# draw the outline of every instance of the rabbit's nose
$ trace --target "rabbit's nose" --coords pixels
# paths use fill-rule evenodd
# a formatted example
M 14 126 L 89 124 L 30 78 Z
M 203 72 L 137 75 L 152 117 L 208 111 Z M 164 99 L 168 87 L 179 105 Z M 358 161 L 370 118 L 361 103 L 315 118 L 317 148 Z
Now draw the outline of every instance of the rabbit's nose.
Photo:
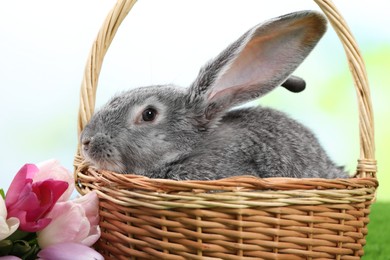
M 82 141 L 82 145 L 84 150 L 88 150 L 89 149 L 89 145 L 91 141 L 90 139 L 85 139 L 83 140 Z

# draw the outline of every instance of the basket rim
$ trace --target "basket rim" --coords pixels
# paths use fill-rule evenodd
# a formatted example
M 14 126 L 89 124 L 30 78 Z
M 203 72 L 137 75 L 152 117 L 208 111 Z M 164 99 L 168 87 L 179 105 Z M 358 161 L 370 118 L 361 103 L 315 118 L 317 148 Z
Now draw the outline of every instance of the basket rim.
M 373 118 L 373 112 L 368 79 L 364 62 L 357 44 L 346 22 L 331 0 L 313 0 L 322 10 L 327 17 L 338 36 L 344 48 L 357 95 L 359 118 L 360 152 L 360 157 L 357 164 L 357 172 L 356 177 L 363 177 L 369 176 L 376 178 L 377 167 L 375 157 L 374 123 Z M 80 94 L 80 103 L 78 121 L 78 137 L 91 118 L 94 112 L 97 87 L 99 75 L 104 57 L 120 25 L 135 4 L 136 0 L 118 0 L 114 7 L 109 13 L 94 42 L 85 69 Z M 79 166 L 84 162 L 80 150 L 80 143 L 78 143 L 77 150 L 74 162 L 76 180 Z
M 364 203 L 374 200 L 378 181 L 373 177 L 342 179 L 328 179 L 312 178 L 304 179 L 275 177 L 271 178 L 261 178 L 254 176 L 236 176 L 217 180 L 195 181 L 191 180 L 183 181 L 164 179 L 154 179 L 137 175 L 125 175 L 112 172 L 96 170 L 92 168 L 86 168 L 87 173 L 82 174 L 83 170 L 79 171 L 78 181 L 75 186 L 82 195 L 91 191 L 96 192 L 101 201 L 106 201 L 123 208 L 142 207 L 149 209 L 171 210 L 176 208 L 185 209 L 200 209 L 221 208 L 234 210 L 267 207 L 273 207 L 296 206 L 309 207 L 325 205 L 332 205 L 335 209 L 341 205 L 345 207 L 352 203 Z
M 234 192 L 274 190 L 275 191 L 298 190 L 348 190 L 361 188 L 374 187 L 378 187 L 378 179 L 370 177 L 352 178 L 345 179 L 341 178 L 335 179 L 311 178 L 290 178 L 280 177 L 262 178 L 255 176 L 246 175 L 236 176 L 215 180 L 185 180 L 157 179 L 131 174 L 122 174 L 104 170 L 99 170 L 92 167 L 85 166 L 85 168 L 77 171 L 77 179 L 76 186 L 80 193 L 86 192 L 86 188 L 93 182 L 97 189 L 134 190 L 153 192 L 162 192 L 166 193 L 173 192 L 202 192 L 217 191 Z

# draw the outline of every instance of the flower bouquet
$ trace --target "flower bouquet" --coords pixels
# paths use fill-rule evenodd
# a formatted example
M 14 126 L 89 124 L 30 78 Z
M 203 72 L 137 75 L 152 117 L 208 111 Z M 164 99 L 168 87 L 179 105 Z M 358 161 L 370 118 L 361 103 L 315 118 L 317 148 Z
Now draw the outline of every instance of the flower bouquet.
M 50 160 L 39 164 L 27 164 L 22 167 L 14 178 L 6 194 L 0 188 L 0 260 L 13 259 L 104 259 L 101 255 L 90 247 L 99 239 L 100 235 L 98 207 L 98 199 L 95 191 L 78 198 L 69 201 L 74 189 L 74 180 L 72 174 L 55 160 Z

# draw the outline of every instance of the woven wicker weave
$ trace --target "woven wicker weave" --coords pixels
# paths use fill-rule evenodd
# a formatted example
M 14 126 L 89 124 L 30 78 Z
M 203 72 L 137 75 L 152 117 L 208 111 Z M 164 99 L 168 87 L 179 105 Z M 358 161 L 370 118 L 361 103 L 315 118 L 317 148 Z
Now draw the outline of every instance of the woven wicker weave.
M 95 246 L 108 259 L 241 259 L 360 259 L 366 241 L 369 206 L 373 202 L 377 185 L 373 122 L 373 116 L 368 83 L 364 64 L 357 46 L 345 22 L 330 0 L 315 0 L 328 18 L 343 44 L 354 81 L 358 99 L 360 130 L 360 157 L 358 161 L 356 177 L 349 179 L 328 180 L 324 179 L 258 178 L 243 176 L 213 181 L 186 181 L 158 180 L 132 175 L 123 175 L 105 171 L 97 171 L 85 164 L 78 150 L 75 160 L 77 189 L 83 194 L 95 189 L 100 197 L 100 209 L 102 236 Z M 129 0 L 119 0 L 108 16 L 95 41 L 86 67 L 81 92 L 78 129 L 80 133 L 91 117 L 94 111 L 97 82 L 104 56 L 119 26 L 136 1 Z

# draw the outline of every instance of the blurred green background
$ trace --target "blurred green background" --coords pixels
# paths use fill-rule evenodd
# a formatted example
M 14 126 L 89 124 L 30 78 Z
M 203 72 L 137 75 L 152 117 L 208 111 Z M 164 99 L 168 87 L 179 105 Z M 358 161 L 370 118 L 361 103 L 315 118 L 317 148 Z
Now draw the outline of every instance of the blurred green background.
M 0 164 L 1 168 L 0 187 L 7 188 L 14 175 L 23 164 L 39 162 L 51 158 L 58 158 L 63 165 L 72 170 L 73 158 L 77 143 L 76 123 L 79 100 L 79 88 L 90 47 L 106 15 L 116 1 L 77 0 L 59 1 L 40 0 L 32 1 L 0 1 Z M 188 86 L 196 75 L 199 67 L 248 29 L 261 21 L 293 11 L 318 8 L 312 0 L 288 0 L 269 1 L 247 0 L 240 1 L 220 0 L 207 1 L 153 0 L 142 0 L 137 3 L 119 30 L 105 60 L 100 78 L 97 105 L 101 105 L 116 92 L 138 86 L 167 83 Z M 277 89 L 256 103 L 280 109 L 309 126 L 316 134 L 333 159 L 353 174 L 359 157 L 359 139 L 356 95 L 343 50 L 334 31 L 330 29 L 313 52 L 295 73 L 306 80 L 307 88 L 303 93 L 293 94 L 282 88 Z M 348 1 L 334 0 L 347 21 L 359 45 L 367 67 L 375 116 L 376 152 L 380 185 L 377 195 L 378 203 L 390 202 L 390 164 L 388 148 L 390 144 L 390 87 L 390 19 L 386 0 L 366 1 Z

